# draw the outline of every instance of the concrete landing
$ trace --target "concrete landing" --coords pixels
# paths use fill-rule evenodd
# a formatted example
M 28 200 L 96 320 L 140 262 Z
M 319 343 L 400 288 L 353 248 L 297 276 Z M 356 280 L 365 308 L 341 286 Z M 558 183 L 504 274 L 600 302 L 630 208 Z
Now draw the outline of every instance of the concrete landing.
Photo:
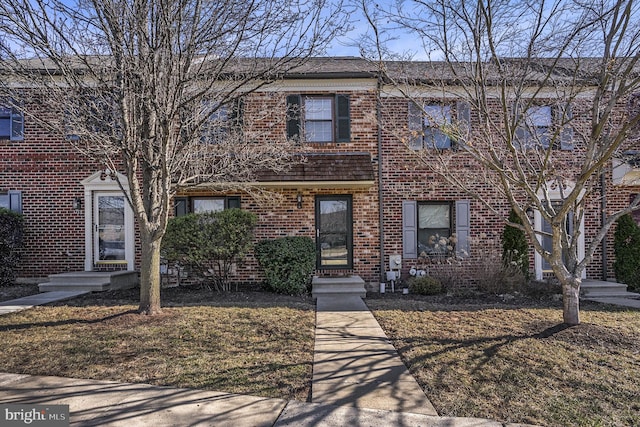
M 436 411 L 393 347 L 370 311 L 359 296 L 317 296 L 316 328 L 312 386 L 312 403 L 403 412 L 428 415 L 437 415 Z
M 19 311 L 31 308 L 35 306 L 73 298 L 80 295 L 88 293 L 88 291 L 53 291 L 29 296 L 7 301 L 0 302 L 0 315 Z
M 345 277 L 320 277 L 314 276 L 312 280 L 312 297 L 316 298 L 321 296 L 325 296 L 329 297 L 334 296 L 343 296 L 345 297 L 354 296 L 362 298 L 366 297 L 365 283 L 363 279 L 356 275 Z
M 39 284 L 39 289 L 41 292 L 54 291 L 99 291 L 130 288 L 137 286 L 139 282 L 138 272 L 134 271 L 118 271 L 110 272 L 88 271 L 82 271 L 80 272 L 71 272 L 49 275 L 48 282 Z

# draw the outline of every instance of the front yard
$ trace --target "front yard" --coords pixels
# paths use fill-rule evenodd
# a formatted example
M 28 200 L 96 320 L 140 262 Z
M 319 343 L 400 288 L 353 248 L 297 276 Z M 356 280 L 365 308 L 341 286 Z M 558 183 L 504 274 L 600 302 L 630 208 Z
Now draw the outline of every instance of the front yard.
M 583 305 L 583 325 L 567 329 L 558 325 L 562 318 L 559 303 L 528 300 L 509 301 L 385 294 L 371 296 L 366 302 L 441 415 L 483 417 L 501 421 L 522 422 L 551 426 L 605 426 L 640 425 L 640 311 L 595 304 Z M 139 316 L 133 312 L 137 306 L 137 290 L 92 294 L 72 300 L 0 317 L 0 339 L 3 343 L 0 372 L 90 378 L 196 388 L 306 401 L 310 398 L 313 352 L 315 308 L 311 297 L 291 297 L 262 292 L 215 293 L 201 289 L 163 289 L 164 314 L 156 317 Z

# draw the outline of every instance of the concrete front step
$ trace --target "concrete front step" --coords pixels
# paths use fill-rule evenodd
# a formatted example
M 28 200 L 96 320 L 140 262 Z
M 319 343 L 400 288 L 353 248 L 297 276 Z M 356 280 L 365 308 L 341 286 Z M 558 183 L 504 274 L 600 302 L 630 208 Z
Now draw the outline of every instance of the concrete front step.
M 631 294 L 627 290 L 627 285 L 614 282 L 591 280 L 584 280 L 581 286 L 581 293 L 583 298 L 621 297 Z
M 137 286 L 139 281 L 137 271 L 97 272 L 85 272 L 73 272 L 57 274 L 48 276 L 49 282 L 39 284 L 39 292 L 60 291 L 99 291 L 130 288 Z
M 363 279 L 358 276 L 338 277 L 320 277 L 314 276 L 312 283 L 312 295 L 314 299 L 321 295 L 324 296 L 345 296 L 354 295 L 362 298 L 366 297 L 365 283 Z

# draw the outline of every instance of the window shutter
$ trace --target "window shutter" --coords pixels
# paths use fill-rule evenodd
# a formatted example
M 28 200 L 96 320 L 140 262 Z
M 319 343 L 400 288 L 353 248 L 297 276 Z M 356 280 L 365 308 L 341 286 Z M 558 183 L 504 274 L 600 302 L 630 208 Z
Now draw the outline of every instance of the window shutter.
M 336 102 L 336 142 L 350 142 L 351 139 L 350 134 L 350 100 L 348 95 L 340 94 L 336 96 L 335 104 Z
M 402 208 L 403 254 L 404 259 L 416 259 L 418 254 L 417 253 L 418 238 L 417 231 L 417 201 L 402 201 Z
M 235 208 L 241 208 L 241 201 L 240 197 L 234 196 L 227 198 L 227 207 L 228 209 Z
M 470 106 L 469 102 L 463 101 L 458 101 L 456 104 L 457 126 L 458 127 L 457 132 L 459 137 L 456 143 L 459 147 L 466 145 L 467 140 L 471 129 Z
M 188 198 L 184 197 L 176 197 L 174 200 L 174 214 L 176 217 L 181 216 L 187 215 L 189 211 L 188 206 Z
M 556 110 L 556 115 L 559 117 L 555 120 L 561 126 L 560 137 L 560 149 L 562 150 L 569 151 L 573 150 L 574 146 L 573 142 L 574 134 L 574 130 L 572 124 L 571 126 L 573 116 L 571 104 L 565 104 L 557 107 Z
M 243 124 L 244 104 L 244 100 L 242 97 L 234 100 L 231 111 L 230 115 L 230 119 L 231 127 L 240 130 Z
M 512 117 L 514 118 L 514 125 L 516 126 L 513 138 L 512 144 L 515 149 L 520 149 L 527 146 L 527 142 L 529 138 L 528 132 L 526 128 L 526 119 L 523 114 L 522 109 L 518 102 L 511 102 Z
M 468 257 L 470 254 L 470 201 L 466 200 L 456 201 L 456 234 L 457 238 L 456 251 L 458 256 L 463 257 Z
M 287 98 L 287 138 L 293 138 L 300 139 L 301 115 L 301 95 L 288 95 Z
M 409 101 L 408 106 L 408 124 L 409 136 L 408 145 L 411 150 L 418 150 L 423 148 L 423 139 L 424 135 L 423 124 L 423 111 L 414 101 Z
M 24 138 L 24 120 L 22 114 L 17 110 L 13 108 L 11 116 L 11 134 L 10 141 L 22 141 Z

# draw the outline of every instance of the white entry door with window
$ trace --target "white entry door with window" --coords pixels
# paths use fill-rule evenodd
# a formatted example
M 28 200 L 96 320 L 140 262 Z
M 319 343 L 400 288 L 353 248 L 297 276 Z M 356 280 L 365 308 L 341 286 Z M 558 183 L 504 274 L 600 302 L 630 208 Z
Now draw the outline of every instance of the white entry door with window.
M 114 178 L 105 177 L 103 172 L 97 172 L 81 182 L 84 186 L 85 222 L 85 271 L 91 271 L 103 267 L 114 267 L 118 269 L 135 270 L 135 234 L 133 212 L 123 192 Z M 126 177 L 116 174 L 117 179 L 126 186 Z

